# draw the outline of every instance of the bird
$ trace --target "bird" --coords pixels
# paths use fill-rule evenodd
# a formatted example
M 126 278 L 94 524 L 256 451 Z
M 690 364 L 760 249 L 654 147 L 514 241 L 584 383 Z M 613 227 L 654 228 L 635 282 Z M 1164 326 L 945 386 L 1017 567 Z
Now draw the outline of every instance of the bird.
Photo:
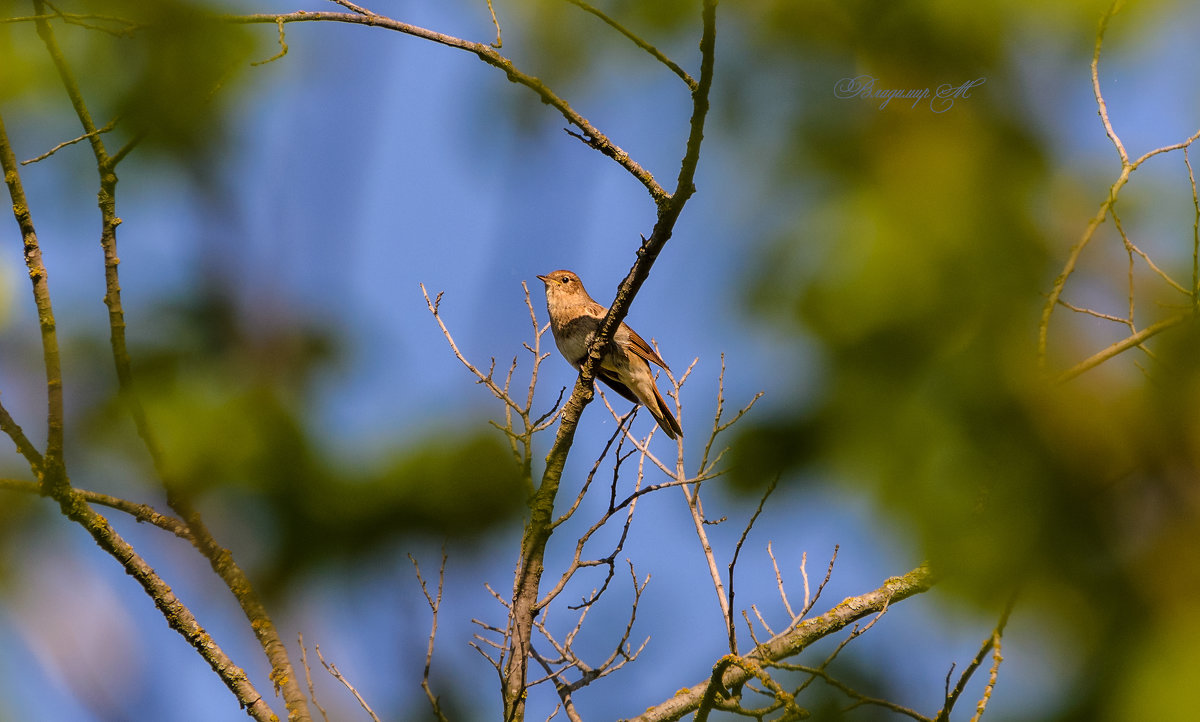
M 604 348 L 595 376 L 629 401 L 644 406 L 670 439 L 682 437 L 682 429 L 657 387 L 650 364 L 670 370 L 658 353 L 625 323 L 621 323 L 609 344 Z M 545 275 L 536 276 L 544 283 L 551 328 L 556 345 L 563 356 L 573 367 L 582 367 L 587 357 L 587 346 L 608 310 L 589 296 L 578 275 L 568 270 L 557 270 Z

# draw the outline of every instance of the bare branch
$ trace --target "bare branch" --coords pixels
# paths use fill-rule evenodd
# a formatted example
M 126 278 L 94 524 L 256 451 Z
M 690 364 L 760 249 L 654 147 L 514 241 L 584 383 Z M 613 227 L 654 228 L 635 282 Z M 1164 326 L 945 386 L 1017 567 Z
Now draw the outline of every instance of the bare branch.
M 757 636 L 752 622 L 747 612 L 744 608 L 741 613 L 746 624 L 755 648 L 759 646 L 760 642 Z M 752 604 L 751 608 L 760 622 L 768 633 L 774 636 L 774 632 L 764 621 L 756 606 Z
M 626 37 L 640 48 L 648 53 L 682 79 L 691 91 L 696 91 L 698 87 L 697 81 L 673 61 L 655 47 L 632 32 L 600 10 L 581 0 L 566 0 L 589 13 L 594 15 Z
M 59 143 L 44 153 L 31 159 L 25 160 L 20 163 L 23 166 L 39 162 L 53 155 L 58 151 L 64 148 L 90 138 L 99 134 L 110 132 L 114 129 L 118 119 L 113 119 L 103 127 L 90 131 L 70 140 Z
M 315 688 L 313 681 L 309 664 L 307 658 L 307 653 L 302 634 L 298 634 L 298 642 L 300 649 L 300 653 L 301 665 L 304 670 L 309 696 L 314 705 L 320 713 L 324 722 L 328 722 L 328 716 L 325 709 L 320 705 L 316 697 Z
M 1117 231 L 1122 240 L 1124 246 L 1131 255 L 1135 254 L 1142 258 L 1153 272 L 1161 278 L 1170 286 L 1181 293 L 1188 295 L 1189 291 L 1173 279 L 1164 271 L 1155 264 L 1151 258 L 1139 247 L 1131 241 L 1121 222 L 1119 214 L 1114 206 L 1110 211 Z M 1129 273 L 1130 301 L 1130 322 L 1133 318 L 1132 308 L 1133 304 L 1132 298 L 1133 292 L 1133 261 L 1131 256 Z
M 1132 161 L 1110 120 L 1099 82 L 1098 66 L 1104 37 L 1109 22 L 1119 7 L 1121 0 L 1114 0 L 1099 21 L 1091 64 L 1092 86 L 1098 109 L 1105 131 L 1117 152 L 1121 163 L 1120 174 L 1110 186 L 1107 196 L 1088 224 L 1081 237 L 1071 248 L 1062 270 L 1054 281 L 1043 310 L 1039 326 L 1037 352 L 1039 364 L 1045 365 L 1050 318 L 1058 304 L 1068 279 L 1072 274 L 1083 251 L 1092 240 L 1098 227 L 1112 211 L 1118 195 L 1134 171 L 1149 159 L 1157 155 L 1182 149 L 1186 152 L 1191 143 L 1200 138 L 1200 129 L 1182 142 L 1153 149 Z M 1068 379 L 1149 338 L 1135 334 L 1126 340 L 1139 339 L 1134 343 L 1115 344 L 1065 372 L 1058 377 L 1059 382 Z M 1194 253 L 1193 289 L 1200 289 L 1200 250 Z M 1193 290 L 1193 309 L 1200 309 Z M 1175 324 L 1173 322 L 1155 332 Z M 1200 245 L 1200 234 L 1195 242 Z
M 557 527 L 572 517 L 579 507 L 597 472 L 601 463 L 614 443 L 620 438 L 622 445 L 624 440 L 625 423 L 634 416 L 632 411 L 619 419 L 618 425 L 597 457 L 580 490 L 570 507 L 553 523 L 553 527 Z M 618 445 L 618 453 L 613 472 L 614 481 L 613 488 L 615 494 L 615 482 L 622 460 L 620 453 L 620 445 Z M 613 504 L 610 500 L 610 510 Z
M 524 410 L 504 389 L 494 381 L 494 358 L 492 362 L 492 368 L 485 374 L 469 361 L 462 354 L 440 315 L 440 304 L 443 294 L 439 292 L 434 300 L 431 300 L 423 283 L 420 283 L 420 287 L 429 309 L 456 358 L 477 378 L 478 382 L 486 386 L 494 396 L 520 415 Z
M 829 582 L 834 568 L 840 545 L 835 545 L 830 561 L 827 568 L 827 572 L 811 600 L 808 600 L 808 581 L 807 574 L 805 574 L 805 585 L 806 603 L 804 608 L 800 614 L 800 618 L 804 618 L 815 605 L 827 583 Z
M 760 500 L 758 505 L 743 531 L 737 543 L 728 568 L 728 603 L 727 607 L 730 611 L 728 618 L 728 639 L 731 653 L 738 654 L 736 640 L 735 623 L 733 615 L 735 590 L 734 589 L 734 572 L 741 549 L 750 531 L 763 509 L 766 502 L 777 486 L 778 477 L 775 477 L 768 486 Z
M 686 485 L 679 487 L 684 495 L 687 506 L 692 518 L 694 527 L 700 543 L 702 553 L 707 563 L 714 589 L 717 595 L 721 613 L 723 626 L 728 626 L 732 614 L 718 568 L 712 547 L 708 539 L 702 507 L 698 488 L 690 488 Z
M 1139 346 L 1150 338 L 1191 318 L 1191 313 L 1177 315 L 1161 320 L 1122 340 L 1114 343 L 1058 375 L 1055 380 L 1058 383 L 1068 381 L 1097 366 L 1131 347 Z
M 355 13 L 368 17 L 378 17 L 375 13 L 353 3 L 348 0 L 329 0 L 332 2 L 348 9 Z
M 856 690 L 834 677 L 823 667 L 811 667 L 803 665 L 787 665 L 787 669 L 793 669 L 821 678 L 824 682 L 837 689 L 855 701 L 846 711 L 865 705 L 876 706 L 903 715 L 907 716 L 920 722 L 933 722 L 932 718 L 927 717 L 911 709 L 885 699 L 871 697 Z
M 751 610 L 754 611 L 756 617 L 765 630 L 772 636 L 776 634 L 759 611 L 756 605 L 751 605 Z M 747 618 L 747 622 L 749 626 L 748 616 L 746 614 L 744 609 L 743 611 L 743 616 Z M 755 646 L 759 645 L 757 638 L 754 638 Z M 751 634 L 753 638 L 754 636 L 753 628 L 751 624 Z
M 485 582 L 484 585 L 490 594 L 507 609 L 511 606 L 509 601 L 505 599 L 491 587 L 489 583 Z
M 15 158 L 2 117 L 0 115 L 0 163 L 11 200 L 11 210 L 20 230 L 24 251 L 24 258 L 30 280 L 40 328 L 44 372 L 47 392 L 47 446 L 40 468 L 34 470 L 39 477 L 45 493 L 63 495 L 68 488 L 63 458 L 64 417 L 63 412 L 63 383 L 55 320 L 48 285 L 48 275 Z M 20 428 L 6 422 L 6 431 L 22 449 L 21 435 L 13 435 Z M 39 32 L 46 21 L 38 21 Z M 42 10 L 35 4 L 40 15 Z
M 886 601 L 879 610 L 866 625 L 855 624 L 851 631 L 834 649 L 818 667 L 822 671 L 826 670 L 840 654 L 845 647 L 852 641 L 866 632 L 876 624 L 888 610 L 888 605 Z M 816 677 L 811 677 L 797 688 L 797 695 L 809 685 Z M 791 665 L 780 662 L 774 662 L 773 665 L 785 669 L 795 669 L 797 665 Z
M 41 475 L 44 461 L 41 454 L 27 437 L 21 428 L 12 417 L 4 406 L 0 402 L 0 428 L 14 443 L 17 449 L 28 462 L 33 473 L 37 476 Z
M 72 498 L 91 504 L 95 504 L 115 509 L 131 515 L 139 522 L 149 523 L 190 542 L 194 541 L 191 532 L 185 523 L 177 518 L 159 513 L 153 507 L 106 494 L 71 487 L 68 491 Z M 0 489 L 6 489 L 41 495 L 42 491 L 36 482 L 11 479 L 0 479 Z
M 39 12 L 35 15 L 4 18 L 0 18 L 0 24 L 56 20 L 60 20 L 64 23 L 99 31 L 117 37 L 130 37 L 140 26 L 136 23 L 124 18 L 100 14 L 65 13 L 47 1 L 46 6 L 51 8 L 52 13 Z
M 95 126 L 77 81 L 58 44 L 53 29 L 46 20 L 37 20 L 36 29 L 51 58 L 92 149 L 99 176 L 98 204 L 102 218 L 100 242 L 103 251 L 106 294 L 103 298 L 109 312 L 110 343 L 120 391 L 166 491 L 168 504 L 188 526 L 194 547 L 206 558 L 238 602 L 272 667 L 271 678 L 282 692 L 290 714 L 307 717 L 307 700 L 298 683 L 284 644 L 249 580 L 228 551 L 216 543 L 196 510 L 178 491 L 181 485 L 170 483 L 159 445 L 134 390 L 132 370 L 126 343 L 124 313 L 121 301 L 115 231 L 121 222 L 115 211 L 117 177 L 114 170 L 122 156 L 109 156 L 100 133 Z M 51 428 L 42 478 L 63 505 L 67 499 L 66 471 L 61 462 L 61 428 L 56 431 L 55 394 L 61 406 L 61 381 L 51 382 Z M 243 704 L 258 704 L 262 700 L 256 696 L 247 698 L 236 679 L 230 678 L 225 681 Z M 39 301 L 39 317 L 54 324 L 47 294 L 44 316 Z M 34 0 L 35 10 L 42 15 L 43 0 Z M 80 523 L 84 517 L 70 513 L 64 508 L 64 513 Z M 92 534 L 99 540 L 107 536 L 100 528 Z M 218 674 L 225 678 L 221 667 L 209 660 Z M 136 143 L 136 139 L 126 145 L 123 154 Z M 101 516 L 87 523 L 99 523 Z M 196 648 L 208 659 L 203 648 Z M 16 179 L 15 169 L 10 175 Z
M 765 393 L 761 392 L 758 393 L 727 422 L 722 423 L 722 419 L 724 407 L 724 386 L 725 362 L 724 354 L 721 354 L 721 369 L 718 377 L 717 394 L 717 404 L 714 416 L 713 427 L 705 446 L 700 466 L 702 475 L 718 464 L 725 451 L 719 452 L 716 457 L 710 462 L 711 451 L 718 435 L 729 428 L 740 420 Z
M 787 596 L 780 571 L 777 562 L 773 553 L 772 545 L 769 540 L 767 546 L 767 551 L 772 563 L 779 593 L 789 620 L 793 620 L 797 617 L 793 611 Z M 803 572 L 806 559 L 806 553 L 802 553 L 801 569 L 804 580 L 806 605 L 808 600 L 808 585 L 807 574 Z
M 251 62 L 251 66 L 259 66 L 264 65 L 279 59 L 287 55 L 289 49 L 286 40 L 284 24 L 282 20 L 277 21 L 278 31 L 278 41 L 280 48 L 279 52 L 269 58 L 259 61 Z
M 496 41 L 490 45 L 497 49 L 501 49 L 503 44 L 500 25 L 497 19 L 492 0 L 487 0 L 487 6 L 489 10 L 493 24 L 496 30 Z
M 626 151 L 614 143 L 539 79 L 518 69 L 510 59 L 498 53 L 496 48 L 487 44 L 470 41 L 373 13 L 348 2 L 334 0 L 354 12 L 300 11 L 288 13 L 233 15 L 220 16 L 226 22 L 244 24 L 272 24 L 302 22 L 334 22 L 372 26 L 394 31 L 474 54 L 482 61 L 504 72 L 509 80 L 524 86 L 535 92 L 544 103 L 556 109 L 572 125 L 580 129 L 590 145 L 614 160 L 646 187 L 657 204 L 662 204 L 671 198 L 648 171 L 630 157 Z M 694 95 L 703 91 L 706 106 L 708 86 L 695 90 Z
M 976 712 L 972 717 L 971 722 L 978 722 L 985 711 L 994 689 L 997 680 L 999 667 L 1003 660 L 1001 652 L 1001 636 L 998 631 L 993 634 L 992 656 L 993 658 L 993 663 L 990 669 L 989 678 L 982 695 L 976 707 Z
M 1060 298 L 1058 303 L 1072 311 L 1120 324 L 1129 328 L 1132 333 L 1136 333 L 1136 329 L 1130 319 L 1100 312 L 1093 309 L 1076 306 Z
M 936 722 L 948 722 L 954 706 L 963 693 L 968 682 L 990 652 L 996 650 L 988 684 L 977 708 L 978 713 L 975 719 L 983 712 L 995 683 L 1001 658 L 998 649 L 1002 635 L 1015 604 L 1017 596 L 1013 595 L 1002 612 L 996 627 L 984 641 L 975 657 L 961 675 L 953 690 L 947 692 L 945 701 L 936 718 Z M 949 677 L 953 670 L 953 666 L 947 676 L 947 689 L 949 686 Z
M 1200 197 L 1198 197 L 1196 180 L 1189 156 L 1189 147 L 1184 147 L 1183 152 L 1183 159 L 1188 172 L 1189 183 L 1191 188 L 1194 212 L 1193 217 L 1193 277 L 1191 290 L 1193 313 L 1200 312 Z
M 421 574 L 417 560 L 411 554 L 407 555 L 413 565 L 422 592 L 431 610 L 432 615 L 431 630 L 428 637 L 428 642 L 421 686 L 431 706 L 433 713 L 440 722 L 449 722 L 442 710 L 437 696 L 435 696 L 430 685 L 429 678 L 435 642 L 438 626 L 438 616 L 442 601 L 447 555 L 443 545 L 438 580 L 436 598 L 429 593 L 424 579 Z
M 350 691 L 374 722 L 380 722 L 379 718 L 373 711 L 369 705 L 357 690 L 341 673 L 336 666 L 330 664 L 325 661 L 321 652 L 319 645 L 315 645 L 315 650 L 319 660 L 328 673 L 340 682 Z
M 1123 167 L 1129 165 L 1128 155 L 1122 142 L 1114 130 L 1109 118 L 1106 104 L 1103 97 L 1099 82 L 1098 67 L 1103 38 L 1110 20 L 1117 10 L 1121 0 L 1114 0 L 1100 19 L 1091 64 L 1091 75 L 1093 92 L 1097 103 L 1099 114 L 1101 118 L 1107 135 L 1117 151 Z

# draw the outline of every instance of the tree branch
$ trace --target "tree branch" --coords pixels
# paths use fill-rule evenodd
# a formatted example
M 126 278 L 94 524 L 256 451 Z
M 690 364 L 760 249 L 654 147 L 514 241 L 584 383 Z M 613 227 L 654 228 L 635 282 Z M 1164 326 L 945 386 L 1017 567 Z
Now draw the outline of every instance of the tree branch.
M 139 522 L 149 523 L 171 533 L 185 541 L 192 542 L 192 535 L 186 524 L 177 518 L 161 514 L 148 504 L 142 504 L 106 494 L 71 487 L 68 492 L 74 497 L 87 503 L 105 506 L 124 512 L 132 516 Z M 41 494 L 41 490 L 36 482 L 0 478 L 0 488 L 34 494 Z
M 824 614 L 801 622 L 794 627 L 772 638 L 741 658 L 759 663 L 781 660 L 799 653 L 810 644 L 840 630 L 858 620 L 881 611 L 889 605 L 926 591 L 932 587 L 934 579 L 931 569 L 923 565 L 902 576 L 889 579 L 880 588 L 857 597 L 848 598 Z M 680 719 L 684 715 L 699 708 L 703 698 L 711 685 L 707 680 L 684 690 L 633 718 L 629 722 L 661 722 Z M 727 688 L 746 682 L 754 676 L 749 670 L 731 664 L 722 670 L 717 683 Z
M 1200 129 L 1182 142 L 1153 149 L 1131 161 L 1122 141 L 1110 121 L 1099 82 L 1098 66 L 1105 33 L 1109 22 L 1123 0 L 1114 0 L 1099 21 L 1091 64 L 1092 86 L 1102 124 L 1120 159 L 1121 169 L 1117 178 L 1109 187 L 1108 195 L 1090 221 L 1081 237 L 1071 248 L 1063 268 L 1055 279 L 1043 309 L 1038 331 L 1037 354 L 1039 364 L 1045 366 L 1050 319 L 1060 300 L 1067 281 L 1073 273 L 1083 251 L 1093 239 L 1098 228 L 1111 212 L 1121 190 L 1128 181 L 1132 173 L 1148 160 L 1157 155 L 1183 149 L 1187 163 L 1186 151 L 1191 144 L 1200 138 Z M 1060 376 L 1059 380 L 1073 377 L 1135 344 L 1118 347 L 1110 347 L 1108 356 L 1101 356 L 1102 352 Z M 1193 308 L 1200 308 L 1197 301 L 1194 297 Z
M 504 72 L 509 81 L 525 86 L 537 94 L 542 102 L 556 109 L 572 125 L 580 129 L 590 144 L 615 161 L 641 182 L 656 200 L 665 199 L 667 194 L 650 173 L 630 157 L 626 151 L 611 141 L 585 118 L 538 78 L 522 71 L 510 60 L 490 45 L 467 40 L 397 20 L 356 7 L 357 12 L 349 13 L 326 11 L 318 12 L 306 11 L 278 14 L 225 15 L 220 18 L 226 22 L 252 24 L 273 24 L 303 22 L 334 22 L 372 26 L 394 31 L 472 53 L 484 62 Z
M 607 14 L 582 0 L 566 0 L 570 3 L 595 16 L 627 38 L 641 49 L 648 53 L 683 80 L 690 90 L 695 91 L 698 86 L 697 81 L 677 64 L 651 44 L 629 30 Z
M 201 517 L 188 500 L 181 495 L 167 473 L 161 450 L 145 412 L 136 395 L 125 333 L 126 326 L 120 291 L 116 230 L 122 221 L 116 215 L 115 205 L 117 178 L 115 168 L 120 159 L 108 155 L 100 132 L 94 124 L 80 88 L 58 45 L 49 22 L 40 18 L 36 23 L 38 32 L 58 72 L 69 99 L 91 145 L 99 174 L 98 204 L 102 218 L 101 245 L 103 251 L 106 289 L 104 300 L 109 312 L 110 343 L 121 395 L 129 409 L 139 435 L 143 440 L 158 476 L 166 490 L 168 504 L 187 523 L 194 547 L 208 559 L 212 568 L 237 599 L 272 667 L 271 679 L 283 692 L 290 720 L 308 720 L 307 700 L 278 632 L 242 569 L 236 564 L 230 552 L 215 541 Z M 35 11 L 43 15 L 42 0 L 34 0 Z

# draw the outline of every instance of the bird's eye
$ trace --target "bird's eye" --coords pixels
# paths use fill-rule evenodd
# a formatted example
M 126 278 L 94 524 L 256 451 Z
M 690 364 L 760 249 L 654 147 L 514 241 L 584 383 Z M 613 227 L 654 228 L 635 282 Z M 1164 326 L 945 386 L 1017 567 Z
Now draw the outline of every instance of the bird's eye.
M 563 278 L 562 280 L 561 278 L 561 283 L 565 284 L 569 284 L 571 280 L 570 278 Z

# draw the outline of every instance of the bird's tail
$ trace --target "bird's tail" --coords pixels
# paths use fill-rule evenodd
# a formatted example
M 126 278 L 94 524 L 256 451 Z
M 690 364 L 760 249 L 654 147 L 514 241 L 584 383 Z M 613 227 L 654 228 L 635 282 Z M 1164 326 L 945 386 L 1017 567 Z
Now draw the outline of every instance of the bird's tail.
M 671 412 L 665 400 L 656 387 L 655 390 L 655 404 L 656 408 L 646 405 L 647 409 L 655 419 L 658 424 L 667 435 L 673 440 L 683 435 L 682 430 L 677 420 Z

